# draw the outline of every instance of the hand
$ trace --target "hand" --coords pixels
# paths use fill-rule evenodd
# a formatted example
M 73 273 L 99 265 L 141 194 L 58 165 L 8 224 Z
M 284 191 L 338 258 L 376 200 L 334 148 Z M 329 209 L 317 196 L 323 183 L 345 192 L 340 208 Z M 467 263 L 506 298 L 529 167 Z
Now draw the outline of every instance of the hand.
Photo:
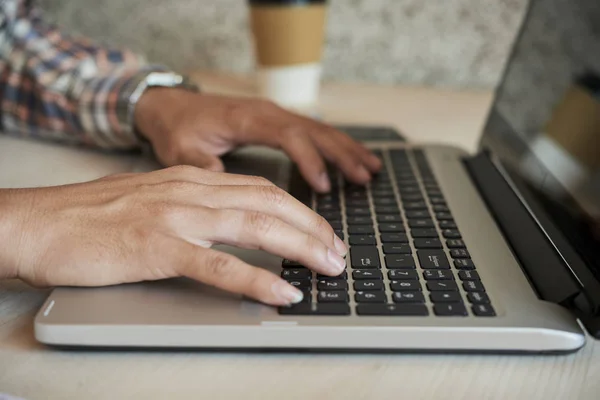
M 187 164 L 215 171 L 224 171 L 223 165 L 218 157 L 241 145 L 254 144 L 280 148 L 297 164 L 304 178 L 318 192 L 330 191 L 330 183 L 327 176 L 324 159 L 339 167 L 349 181 L 362 185 L 370 181 L 371 174 L 381 169 L 381 161 L 366 148 L 346 135 L 324 124 L 291 113 L 267 101 L 255 99 L 240 99 L 194 93 L 180 89 L 154 88 L 145 92 L 136 107 L 135 120 L 138 129 L 152 144 L 159 161 L 167 166 Z
M 179 166 L 149 173 L 116 175 L 87 183 L 46 188 L 0 191 L 0 277 L 18 277 L 36 286 L 97 286 L 184 276 L 274 305 L 287 305 L 302 300 L 302 293 L 279 277 L 264 269 L 253 267 L 228 254 L 210 249 L 216 243 L 267 251 L 282 257 L 295 260 L 320 273 L 335 276 L 340 274 L 345 267 L 344 256 L 347 249 L 325 220 L 281 189 L 262 178 L 213 172 L 187 166 Z

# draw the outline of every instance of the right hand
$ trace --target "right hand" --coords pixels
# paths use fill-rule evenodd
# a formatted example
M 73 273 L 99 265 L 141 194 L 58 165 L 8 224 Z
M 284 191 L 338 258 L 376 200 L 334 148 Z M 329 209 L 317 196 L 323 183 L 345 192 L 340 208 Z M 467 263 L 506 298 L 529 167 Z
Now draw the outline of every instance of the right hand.
M 301 301 L 302 293 L 273 273 L 247 264 L 231 255 L 209 248 L 218 243 L 253 249 L 261 249 L 282 257 L 295 260 L 320 273 L 335 276 L 343 271 L 347 249 L 325 220 L 288 194 L 263 178 L 219 173 L 184 166 L 165 169 L 145 174 L 128 174 L 111 176 L 87 183 L 45 188 L 0 191 L 0 239 L 4 242 L 0 254 L 0 267 L 11 266 L 6 276 L 18 277 L 35 286 L 98 286 L 185 276 L 225 290 L 245 295 L 271 305 L 287 305 Z

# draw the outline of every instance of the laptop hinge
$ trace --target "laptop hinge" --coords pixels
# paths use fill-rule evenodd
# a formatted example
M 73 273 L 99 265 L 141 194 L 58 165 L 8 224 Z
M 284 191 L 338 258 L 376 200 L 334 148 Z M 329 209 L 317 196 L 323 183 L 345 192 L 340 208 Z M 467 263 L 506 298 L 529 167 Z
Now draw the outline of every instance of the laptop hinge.
M 569 269 L 557 250 L 542 230 L 530 211 L 494 163 L 487 152 L 483 152 L 478 155 L 464 161 L 467 169 L 496 220 L 504 236 L 520 264 L 530 283 L 541 299 L 568 307 L 573 307 L 591 312 L 591 308 L 582 292 L 582 288 L 577 279 Z

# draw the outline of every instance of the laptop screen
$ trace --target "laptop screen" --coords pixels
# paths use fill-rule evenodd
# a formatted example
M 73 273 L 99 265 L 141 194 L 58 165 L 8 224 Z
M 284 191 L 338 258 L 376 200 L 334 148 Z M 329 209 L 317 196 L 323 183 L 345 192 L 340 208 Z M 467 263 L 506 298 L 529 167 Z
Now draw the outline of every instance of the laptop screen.
M 588 264 L 595 268 L 600 278 L 598 237 L 600 221 L 600 0 L 533 0 L 530 5 L 506 66 L 505 73 L 497 89 L 496 99 L 489 116 L 481 145 L 495 154 L 513 180 L 522 182 L 544 208 L 551 220 L 566 236 Z

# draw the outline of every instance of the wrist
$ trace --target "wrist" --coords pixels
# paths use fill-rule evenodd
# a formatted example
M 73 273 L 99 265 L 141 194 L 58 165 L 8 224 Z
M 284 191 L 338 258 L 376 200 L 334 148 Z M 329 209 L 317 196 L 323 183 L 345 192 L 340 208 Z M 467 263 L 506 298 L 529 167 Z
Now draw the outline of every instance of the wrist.
M 13 279 L 19 277 L 19 264 L 21 257 L 22 242 L 24 237 L 26 218 L 28 204 L 20 201 L 18 193 L 24 192 L 26 190 L 20 190 L 2 189 L 0 192 L 0 243 L 3 243 L 0 247 L 0 279 Z

